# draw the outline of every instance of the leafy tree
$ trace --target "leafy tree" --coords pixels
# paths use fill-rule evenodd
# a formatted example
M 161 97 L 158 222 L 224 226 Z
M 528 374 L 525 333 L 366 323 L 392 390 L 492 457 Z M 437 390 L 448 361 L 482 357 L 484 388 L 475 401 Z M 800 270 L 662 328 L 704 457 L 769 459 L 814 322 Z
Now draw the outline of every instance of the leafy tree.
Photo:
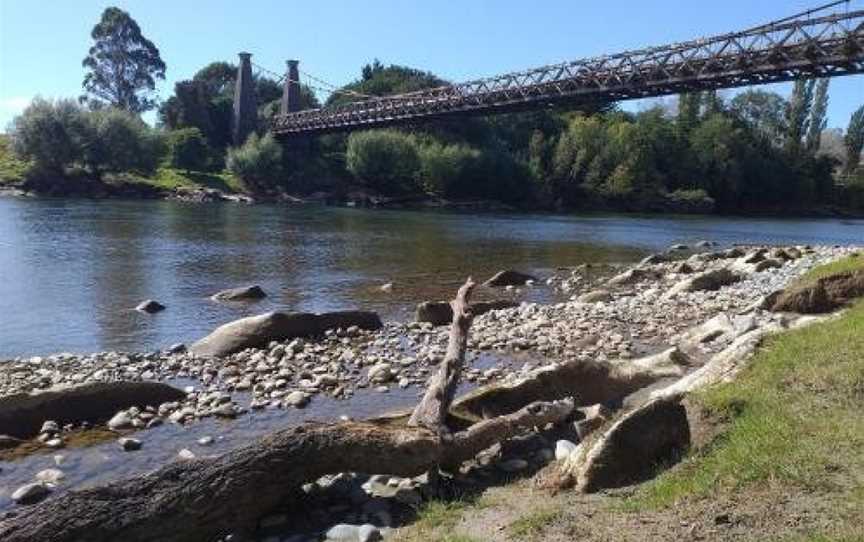
M 63 173 L 64 168 L 72 164 L 81 154 L 80 140 L 83 129 L 81 107 L 71 99 L 51 101 L 36 97 L 20 115 L 14 118 L 11 129 L 13 149 L 19 156 L 32 160 L 37 167 L 57 173 Z
M 443 144 L 434 142 L 429 144 L 419 146 L 418 153 L 420 166 L 419 167 L 418 176 L 422 186 L 426 191 L 444 195 L 449 195 L 453 194 L 458 184 L 466 180 L 466 175 L 470 170 L 473 164 L 479 157 L 480 153 L 476 150 L 463 145 Z
M 710 90 L 706 91 L 703 91 L 702 95 L 703 115 L 706 118 L 724 111 L 724 103 L 722 98 L 718 94 L 716 90 Z
M 155 88 L 155 79 L 164 79 L 166 67 L 156 46 L 141 33 L 141 29 L 128 13 L 116 7 L 109 7 L 103 12 L 100 22 L 95 25 L 91 33 L 94 43 L 82 64 L 88 70 L 82 85 L 89 96 L 81 97 L 95 107 L 110 105 L 136 114 L 155 108 L 155 100 L 150 96 Z
M 198 128 L 181 128 L 183 129 L 173 130 L 168 133 L 168 147 L 170 166 L 188 171 L 193 170 L 201 170 L 205 168 L 207 163 L 208 151 L 205 139 Z
M 397 65 L 384 66 L 377 60 L 372 64 L 368 64 L 362 68 L 361 78 L 341 88 L 339 92 L 333 93 L 327 101 L 327 105 L 337 105 L 357 101 L 361 95 L 368 95 L 381 96 L 411 92 L 446 85 L 446 81 L 428 72 Z
M 862 149 L 864 149 L 864 105 L 862 105 L 851 116 L 844 141 L 846 148 L 846 173 L 853 173 L 858 167 L 861 161 Z
M 154 170 L 161 154 L 159 138 L 138 116 L 122 110 L 112 108 L 83 113 L 82 118 L 82 128 L 79 132 L 79 144 L 81 152 L 81 161 L 97 179 L 101 178 L 103 172 L 111 171 L 115 172 L 137 170 L 148 172 Z
M 740 121 L 751 126 L 762 136 L 776 145 L 781 145 L 786 131 L 786 119 L 785 115 L 788 105 L 787 101 L 777 93 L 760 90 L 748 89 L 734 97 L 730 103 L 730 113 Z
M 282 172 L 282 148 L 270 133 L 261 138 L 253 132 L 243 145 L 237 148 L 229 148 L 226 163 L 228 170 L 242 179 L 249 187 L 259 191 L 272 189 L 276 187 Z
M 808 130 L 806 138 L 806 146 L 807 150 L 810 154 L 814 155 L 818 152 L 821 141 L 821 135 L 827 125 L 828 89 L 830 78 L 823 78 L 818 80 L 815 86 L 815 92 L 808 125 Z
M 404 192 L 416 188 L 415 180 L 421 166 L 416 143 L 413 137 L 394 130 L 356 131 L 349 136 L 346 153 L 346 165 L 349 172 L 359 179 L 365 181 L 370 187 L 387 192 Z

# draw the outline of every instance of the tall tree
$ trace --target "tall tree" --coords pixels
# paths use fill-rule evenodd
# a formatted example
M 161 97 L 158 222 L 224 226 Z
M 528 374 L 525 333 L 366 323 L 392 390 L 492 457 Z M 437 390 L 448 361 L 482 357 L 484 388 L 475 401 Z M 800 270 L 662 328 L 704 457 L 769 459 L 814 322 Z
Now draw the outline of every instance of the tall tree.
M 827 125 L 828 89 L 830 79 L 823 78 L 818 80 L 815 86 L 815 92 L 811 109 L 808 130 L 806 138 L 806 147 L 808 152 L 815 155 L 818 152 L 821 140 L 821 135 Z
M 795 81 L 792 94 L 787 109 L 786 117 L 787 133 L 787 149 L 794 154 L 798 152 L 805 134 L 809 131 L 808 122 L 813 102 L 813 97 L 815 80 L 799 80 Z
M 82 97 L 82 101 L 88 101 L 93 107 L 112 106 L 137 114 L 155 108 L 155 100 L 152 96 L 156 79 L 164 79 L 166 67 L 156 46 L 141 33 L 141 29 L 128 13 L 116 7 L 109 7 L 104 11 L 100 20 L 94 27 L 91 33 L 94 43 L 82 64 L 88 70 L 82 83 L 87 95 Z
M 847 173 L 853 173 L 860 164 L 862 151 L 864 148 L 864 104 L 852 114 L 844 141 L 846 148 L 846 169 Z
M 701 101 L 704 109 L 703 112 L 704 117 L 708 118 L 713 115 L 722 112 L 724 108 L 723 99 L 718 94 L 716 90 L 707 90 L 702 93 Z
M 763 137 L 773 145 L 780 147 L 783 143 L 783 138 L 786 131 L 785 124 L 785 113 L 788 105 L 785 99 L 777 93 L 761 90 L 748 89 L 734 97 L 730 103 L 730 111 L 735 117 L 756 129 L 757 133 Z

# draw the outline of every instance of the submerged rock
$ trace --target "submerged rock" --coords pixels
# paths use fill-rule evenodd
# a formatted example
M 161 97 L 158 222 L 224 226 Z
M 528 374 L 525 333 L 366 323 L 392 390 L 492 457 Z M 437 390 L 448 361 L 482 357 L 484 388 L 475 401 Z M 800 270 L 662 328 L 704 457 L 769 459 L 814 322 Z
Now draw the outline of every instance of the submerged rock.
M 418 305 L 415 314 L 415 320 L 418 322 L 427 322 L 437 326 L 444 325 L 448 325 L 452 322 L 453 316 L 452 308 L 449 302 L 443 301 L 437 302 L 423 302 Z M 517 302 L 506 300 L 497 300 L 486 302 L 476 302 L 471 304 L 471 310 L 475 317 L 486 313 L 493 310 L 499 310 L 511 308 L 518 306 Z
M 136 311 L 152 314 L 159 312 L 165 309 L 166 307 L 160 303 L 152 299 L 148 299 L 138 304 L 135 308 Z
M 524 285 L 529 281 L 537 282 L 537 278 L 527 274 L 512 270 L 504 270 L 497 273 L 492 277 L 482 284 L 486 286 L 495 287 L 518 286 Z
M 224 290 L 217 293 L 210 297 L 215 301 L 232 301 L 255 300 L 261 299 L 267 297 L 267 296 L 263 289 L 257 285 L 253 285 L 249 286 Z

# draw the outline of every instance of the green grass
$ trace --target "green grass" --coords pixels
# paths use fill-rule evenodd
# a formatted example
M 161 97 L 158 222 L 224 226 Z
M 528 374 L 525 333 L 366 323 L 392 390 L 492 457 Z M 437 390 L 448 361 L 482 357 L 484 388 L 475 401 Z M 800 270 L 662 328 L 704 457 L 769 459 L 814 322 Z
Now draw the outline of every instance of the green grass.
M 853 256 L 843 258 L 831 263 L 816 267 L 805 274 L 801 277 L 800 281 L 813 281 L 831 275 L 844 272 L 855 271 L 860 269 L 864 269 L 864 254 L 857 253 Z
M 680 465 L 645 485 L 624 504 L 627 509 L 663 508 L 693 497 L 705 497 L 721 492 L 733 493 L 745 487 L 789 486 L 832 495 L 849 505 L 864 508 L 864 452 L 864 307 L 862 300 L 840 318 L 773 337 L 755 355 L 751 365 L 734 382 L 707 389 L 693 398 L 712 415 L 729 420 L 728 430 L 709 447 L 693 454 Z M 831 264 L 812 273 L 812 278 L 849 269 L 853 262 L 846 260 Z
M 511 523 L 508 527 L 508 533 L 510 537 L 516 540 L 530 540 L 537 539 L 553 523 L 560 519 L 563 514 L 561 509 L 555 508 L 544 508 L 532 512 L 523 516 Z
M 211 188 L 221 190 L 225 192 L 243 192 L 245 189 L 241 181 L 236 177 L 228 173 L 188 172 L 171 168 L 162 167 L 157 170 L 153 177 L 140 179 L 143 181 L 165 189 L 186 188 Z
M 22 160 L 14 155 L 11 149 L 11 142 L 8 135 L 0 134 L 0 184 L 17 184 L 24 180 L 30 169 L 30 164 L 26 161 Z

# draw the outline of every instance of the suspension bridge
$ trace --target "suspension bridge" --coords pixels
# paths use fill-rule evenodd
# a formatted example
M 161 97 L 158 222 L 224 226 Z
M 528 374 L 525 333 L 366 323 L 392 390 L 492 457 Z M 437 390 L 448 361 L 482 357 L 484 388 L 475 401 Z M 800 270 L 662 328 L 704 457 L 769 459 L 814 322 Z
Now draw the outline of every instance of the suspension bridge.
M 415 123 L 442 117 L 532 110 L 565 105 L 570 107 L 707 90 L 731 88 L 810 78 L 833 77 L 864 73 L 864 10 L 848 11 L 848 0 L 841 0 L 788 17 L 743 30 L 715 36 L 557 64 L 398 95 L 370 96 L 355 93 L 351 103 L 300 111 L 300 74 L 297 60 L 288 61 L 287 73 L 283 77 L 283 94 L 280 112 L 272 122 L 271 131 L 282 138 L 309 137 L 327 133 Z M 235 96 L 235 125 L 242 134 L 246 115 L 255 115 L 251 86 L 252 77 L 250 55 L 242 52 Z M 307 74 L 310 80 L 330 87 L 327 91 L 340 92 L 336 86 Z M 838 10 L 839 4 L 846 4 L 846 10 Z

